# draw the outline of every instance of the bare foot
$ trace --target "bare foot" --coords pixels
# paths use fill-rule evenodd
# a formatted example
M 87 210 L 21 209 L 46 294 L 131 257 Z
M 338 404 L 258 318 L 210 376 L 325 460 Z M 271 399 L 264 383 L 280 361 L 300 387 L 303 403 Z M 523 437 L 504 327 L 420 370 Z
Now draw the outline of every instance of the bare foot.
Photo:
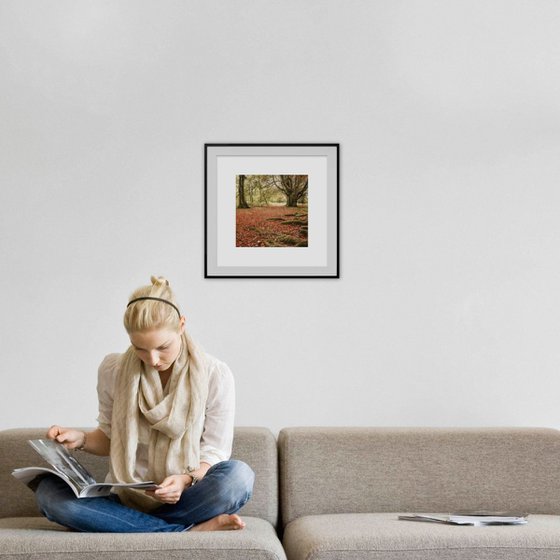
M 229 515 L 227 514 L 222 514 L 192 527 L 191 531 L 214 531 L 235 530 L 239 530 L 245 528 L 245 523 L 238 515 L 234 514 Z

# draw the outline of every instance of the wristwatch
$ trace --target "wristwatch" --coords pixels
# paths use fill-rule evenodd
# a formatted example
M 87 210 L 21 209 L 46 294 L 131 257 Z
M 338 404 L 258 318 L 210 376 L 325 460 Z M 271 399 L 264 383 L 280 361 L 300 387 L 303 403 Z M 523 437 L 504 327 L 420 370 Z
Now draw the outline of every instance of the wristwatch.
M 192 479 L 191 486 L 193 486 L 198 483 L 200 479 L 196 476 L 192 474 L 190 474 L 190 475 Z

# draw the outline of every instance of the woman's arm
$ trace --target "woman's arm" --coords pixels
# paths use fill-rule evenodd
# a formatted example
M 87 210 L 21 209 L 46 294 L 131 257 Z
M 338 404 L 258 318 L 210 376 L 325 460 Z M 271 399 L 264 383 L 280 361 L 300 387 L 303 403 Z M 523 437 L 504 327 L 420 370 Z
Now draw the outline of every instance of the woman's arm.
M 231 455 L 233 439 L 235 410 L 235 390 L 234 379 L 231 371 L 225 363 L 214 359 L 210 372 L 208 399 L 206 405 L 204 427 L 200 445 L 200 456 L 201 464 L 213 465 L 219 462 L 229 459 Z
M 109 455 L 110 449 L 110 440 L 103 431 L 98 428 L 91 432 L 85 432 L 70 428 L 65 428 L 54 424 L 47 432 L 47 438 L 54 440 L 62 444 L 68 449 L 79 449 L 96 455 L 105 456 Z

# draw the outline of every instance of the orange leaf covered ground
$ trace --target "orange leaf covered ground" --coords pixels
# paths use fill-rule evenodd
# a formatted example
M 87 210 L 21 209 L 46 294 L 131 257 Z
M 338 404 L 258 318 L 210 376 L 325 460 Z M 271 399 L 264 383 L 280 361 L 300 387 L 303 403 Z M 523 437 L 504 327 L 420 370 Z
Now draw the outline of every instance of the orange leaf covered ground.
M 308 247 L 308 207 L 265 206 L 267 207 L 256 207 L 236 210 L 236 247 Z

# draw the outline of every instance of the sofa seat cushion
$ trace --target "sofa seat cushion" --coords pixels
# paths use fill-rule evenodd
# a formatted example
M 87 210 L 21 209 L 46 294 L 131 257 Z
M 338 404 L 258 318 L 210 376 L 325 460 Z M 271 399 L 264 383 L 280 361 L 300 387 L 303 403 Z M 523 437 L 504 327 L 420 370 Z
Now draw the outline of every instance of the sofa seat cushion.
M 412 560 L 544 560 L 560 558 L 560 516 L 548 515 L 530 515 L 528 524 L 519 526 L 492 526 L 488 527 L 456 526 L 443 524 L 405 521 L 397 519 L 398 513 L 366 514 L 343 514 L 304 516 L 293 521 L 285 528 L 284 545 L 288 560 L 361 560 L 365 559 Z
M 84 533 L 72 532 L 41 517 L 0 518 L 0 560 L 70 560 L 74 558 L 82 560 L 175 560 L 188 558 L 195 560 L 285 560 L 285 555 L 280 542 L 272 525 L 267 521 L 257 518 L 243 516 L 246 526 L 242 531 L 116 534 L 112 533 Z

